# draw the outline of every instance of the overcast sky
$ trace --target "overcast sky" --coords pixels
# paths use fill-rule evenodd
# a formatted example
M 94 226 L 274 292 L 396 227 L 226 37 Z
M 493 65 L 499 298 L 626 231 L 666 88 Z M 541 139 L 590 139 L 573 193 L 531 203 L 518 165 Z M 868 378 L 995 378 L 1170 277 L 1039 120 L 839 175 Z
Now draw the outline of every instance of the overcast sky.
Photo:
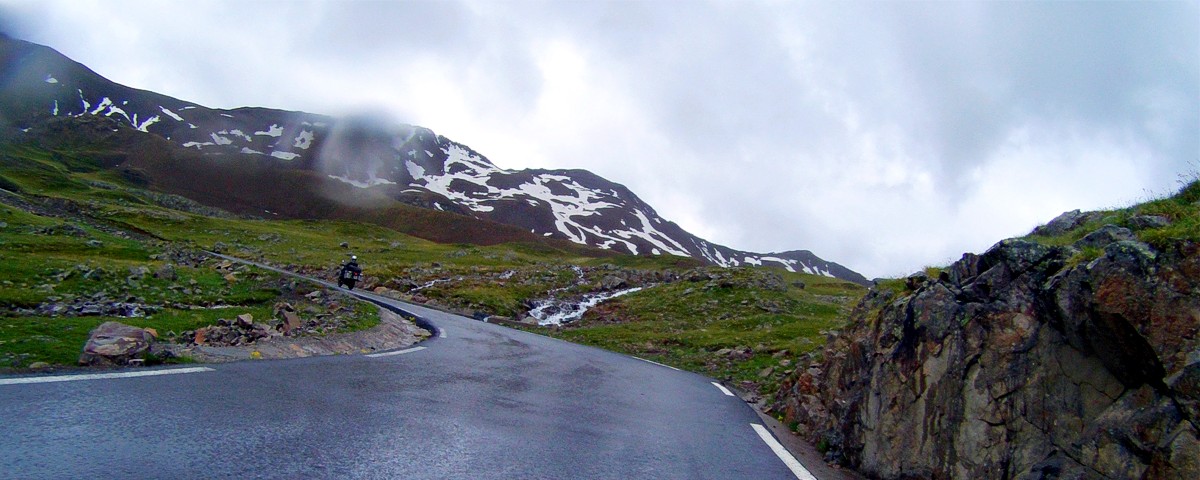
M 895 276 L 956 260 L 965 251 L 981 252 L 1002 238 L 1021 235 L 1065 210 L 1119 207 L 1178 189 L 1178 175 L 1200 171 L 1200 2 L 725 2 L 661 1 L 214 2 L 0 1 L 0 27 L 21 38 L 50 46 L 116 82 L 219 108 L 258 106 L 332 114 L 382 108 L 401 121 L 423 126 L 475 149 L 503 168 L 583 168 L 627 186 L 666 217 L 705 239 L 739 249 L 761 252 L 807 249 L 869 276 Z

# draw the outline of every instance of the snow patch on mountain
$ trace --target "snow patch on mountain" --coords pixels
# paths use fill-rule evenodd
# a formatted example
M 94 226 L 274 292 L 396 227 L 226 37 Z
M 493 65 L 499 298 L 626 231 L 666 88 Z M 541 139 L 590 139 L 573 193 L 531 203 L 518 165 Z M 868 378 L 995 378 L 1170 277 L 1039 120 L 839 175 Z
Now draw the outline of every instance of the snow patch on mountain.
M 233 141 L 226 137 L 222 136 L 217 133 L 211 133 L 210 136 L 212 138 L 215 145 L 229 145 L 233 143 Z
M 328 175 L 329 177 L 349 184 L 361 188 L 367 188 L 379 185 L 395 185 L 396 182 L 381 178 L 372 177 L 365 181 L 354 180 L 344 176 Z
M 293 144 L 293 147 L 305 150 L 309 149 L 314 139 L 314 132 L 309 130 L 303 130 L 296 138 Z
M 299 154 L 291 152 L 279 151 L 273 151 L 271 154 L 272 157 L 284 160 L 293 160 L 301 156 Z
M 456 173 L 434 176 L 424 176 L 425 184 L 420 186 L 452 200 L 469 209 L 478 212 L 491 212 L 495 208 L 491 206 L 483 205 L 483 202 L 490 199 L 492 194 L 500 192 L 496 188 L 488 185 L 490 174 L 500 171 L 496 167 L 479 162 L 464 148 L 458 145 L 451 145 L 443 150 L 448 157 L 445 163 L 447 172 L 455 171 L 452 165 L 459 164 L 468 167 Z M 450 187 L 454 181 L 461 181 L 476 185 L 489 193 L 483 198 L 474 198 L 468 193 L 458 191 Z
M 133 122 L 135 125 L 137 130 L 144 132 L 148 132 L 148 127 L 161 120 L 157 114 L 151 117 L 140 123 L 137 122 L 137 113 L 134 116 Z
M 48 73 L 45 78 L 45 83 L 53 84 L 57 84 L 58 80 Z
M 424 168 L 418 165 L 410 160 L 406 160 L 405 163 L 407 170 L 411 176 L 414 180 L 423 178 L 425 172 Z
M 160 106 L 160 110 L 165 114 L 177 121 L 181 122 L 185 120 L 182 117 L 170 110 L 164 107 Z
M 239 137 L 243 139 L 248 142 L 252 142 L 253 140 L 251 136 L 246 134 L 239 129 L 234 129 L 230 130 L 223 130 L 216 133 L 223 135 L 230 135 Z
M 254 133 L 255 135 L 275 137 L 276 138 L 282 136 L 283 131 L 283 127 L 277 124 L 273 124 L 265 131 L 257 131 Z

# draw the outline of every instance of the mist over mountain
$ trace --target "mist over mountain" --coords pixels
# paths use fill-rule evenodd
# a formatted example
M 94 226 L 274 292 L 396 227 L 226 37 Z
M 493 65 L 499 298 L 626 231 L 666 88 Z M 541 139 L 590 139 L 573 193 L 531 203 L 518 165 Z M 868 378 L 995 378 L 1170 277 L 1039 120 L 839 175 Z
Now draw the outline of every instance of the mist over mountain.
M 341 186 L 320 191 L 325 201 L 342 202 L 362 195 L 346 195 L 347 189 L 357 189 L 412 205 L 512 227 L 543 238 L 558 239 L 621 253 L 691 257 L 719 266 L 761 265 L 840 278 L 864 284 L 869 283 L 862 275 L 803 250 L 764 254 L 736 250 L 701 239 L 667 220 L 627 188 L 585 170 L 509 170 L 498 167 L 479 152 L 422 127 L 397 123 L 375 114 L 340 117 L 265 108 L 212 109 L 184 100 L 116 84 L 50 48 L 3 36 L 0 47 L 0 129 L 24 130 L 59 117 L 102 117 L 159 137 L 208 159 L 226 158 L 204 163 L 222 171 L 193 173 L 193 177 L 238 175 L 246 165 L 223 167 L 231 162 L 251 162 L 270 171 L 304 171 L 340 182 Z M 262 206 L 263 212 L 316 217 L 321 213 L 282 204 L 289 200 L 275 197 L 272 209 Z M 226 182 L 195 182 L 189 196 L 211 200 L 218 188 L 230 188 Z M 282 191 L 281 196 L 307 194 L 302 190 L 260 185 L 262 189 Z M 170 175 L 169 168 L 161 168 L 158 175 Z M 270 175 L 256 177 L 258 182 L 269 181 Z M 312 204 L 310 200 L 297 199 L 295 204 Z

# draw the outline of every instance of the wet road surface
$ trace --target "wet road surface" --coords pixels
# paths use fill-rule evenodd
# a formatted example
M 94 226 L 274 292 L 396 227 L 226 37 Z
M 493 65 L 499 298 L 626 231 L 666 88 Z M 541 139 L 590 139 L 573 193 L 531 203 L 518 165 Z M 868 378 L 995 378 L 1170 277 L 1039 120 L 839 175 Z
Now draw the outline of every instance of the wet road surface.
M 798 478 L 751 426 L 761 422 L 750 406 L 718 389 L 710 379 L 625 356 L 389 300 L 439 330 L 418 348 L 387 356 L 358 355 L 206 365 L 209 370 L 167 375 L 41 383 L 10 383 L 23 377 L 0 377 L 0 478 L 266 478 L 555 479 L 793 479 Z

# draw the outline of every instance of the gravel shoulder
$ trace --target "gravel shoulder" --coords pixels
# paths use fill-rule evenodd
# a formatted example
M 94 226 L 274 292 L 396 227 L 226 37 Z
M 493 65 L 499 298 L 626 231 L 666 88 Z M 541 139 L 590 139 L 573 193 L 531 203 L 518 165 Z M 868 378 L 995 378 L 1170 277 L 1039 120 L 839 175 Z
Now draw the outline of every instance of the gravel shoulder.
M 275 337 L 261 340 L 251 345 L 217 347 L 213 346 L 181 345 L 172 346 L 171 350 L 177 355 L 190 357 L 202 363 L 217 363 L 253 359 L 281 359 L 331 355 L 359 354 L 403 348 L 413 345 L 429 337 L 430 332 L 418 326 L 411 321 L 389 310 L 380 308 L 381 323 L 377 326 L 363 331 L 307 337 Z

